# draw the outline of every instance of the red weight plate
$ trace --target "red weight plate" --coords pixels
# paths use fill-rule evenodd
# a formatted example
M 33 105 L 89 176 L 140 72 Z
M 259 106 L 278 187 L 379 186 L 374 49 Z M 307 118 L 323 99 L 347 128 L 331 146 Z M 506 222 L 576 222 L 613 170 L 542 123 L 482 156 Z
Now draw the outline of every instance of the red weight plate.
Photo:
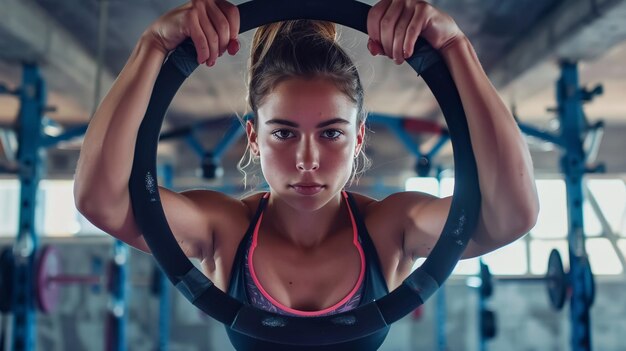
M 52 312 L 58 303 L 60 292 L 60 288 L 58 284 L 52 282 L 50 278 L 60 275 L 62 270 L 61 264 L 61 260 L 59 252 L 54 246 L 47 245 L 42 248 L 36 265 L 35 288 L 37 303 L 39 308 L 43 313 L 47 314 Z

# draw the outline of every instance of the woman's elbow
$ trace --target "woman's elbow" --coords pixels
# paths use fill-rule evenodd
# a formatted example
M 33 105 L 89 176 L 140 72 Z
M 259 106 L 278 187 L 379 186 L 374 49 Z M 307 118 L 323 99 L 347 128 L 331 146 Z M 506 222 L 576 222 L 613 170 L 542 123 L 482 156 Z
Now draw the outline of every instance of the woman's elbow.
M 501 219 L 497 227 L 491 228 L 491 233 L 498 233 L 498 235 L 492 235 L 493 241 L 492 243 L 497 247 L 505 246 L 519 239 L 528 233 L 536 224 L 538 216 L 539 208 L 538 204 L 531 203 L 526 205 L 517 207 L 513 213 L 509 213 L 505 215 L 500 216 Z M 498 227 L 500 229 L 493 230 Z
M 84 188 L 82 190 L 75 182 L 74 193 L 74 204 L 79 213 L 89 220 L 92 221 L 101 218 L 106 218 L 110 216 L 112 211 L 113 213 L 117 207 L 114 202 L 93 190 L 90 191 Z
M 74 202 L 75 206 L 79 213 L 86 217 L 89 217 L 89 215 L 94 213 L 94 210 L 96 210 L 96 206 L 93 206 L 93 193 L 89 192 L 82 182 L 78 179 L 75 179 L 74 183 L 73 192 Z
M 522 217 L 523 219 L 522 224 L 522 231 L 525 233 L 529 232 L 536 224 L 537 222 L 540 209 L 540 206 L 537 193 L 535 191 L 529 200 L 524 208 Z

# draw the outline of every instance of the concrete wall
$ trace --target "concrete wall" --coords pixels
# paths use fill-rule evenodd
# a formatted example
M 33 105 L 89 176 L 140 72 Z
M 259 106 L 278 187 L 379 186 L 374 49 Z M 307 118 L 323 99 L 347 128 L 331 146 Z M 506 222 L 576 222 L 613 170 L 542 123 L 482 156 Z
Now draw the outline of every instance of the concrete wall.
M 549 307 L 544 285 L 536 283 L 502 283 L 495 286 L 494 295 L 488 303 L 489 307 L 497 312 L 498 336 L 489 343 L 489 350 L 531 351 L 560 350 L 569 350 L 570 323 L 567 308 L 560 313 L 552 311 Z M 96 293 L 85 287 L 69 287 L 63 290 L 61 303 L 52 315 L 37 315 L 38 331 L 37 349 L 50 351 L 81 350 L 98 351 L 104 349 L 105 312 L 109 301 L 106 292 Z M 626 327 L 626 280 L 623 276 L 616 278 L 598 278 L 597 297 L 592 313 L 592 334 L 594 349 L 608 351 L 626 351 L 626 343 L 623 338 Z M 171 351 L 214 350 L 224 351 L 232 350 L 222 325 L 202 315 L 178 293 L 174 291 L 171 315 Z M 473 288 L 467 287 L 463 278 L 450 279 L 446 285 L 447 322 L 446 327 L 448 350 L 477 350 L 477 293 Z M 155 350 L 158 330 L 158 299 L 150 295 L 148 286 L 135 285 L 130 289 L 127 349 L 135 351 Z M 385 351 L 436 350 L 435 297 L 425 304 L 424 314 L 416 321 L 409 315 L 394 325 L 381 350 Z M 110 241 L 87 239 L 81 242 L 73 239 L 71 243 L 58 243 L 64 255 L 63 262 L 67 271 L 74 273 L 88 273 L 91 257 L 109 258 L 111 251 Z M 131 249 L 130 275 L 136 284 L 145 284 L 149 279 L 152 268 L 152 256 Z M 8 245 L 6 239 L 0 245 Z

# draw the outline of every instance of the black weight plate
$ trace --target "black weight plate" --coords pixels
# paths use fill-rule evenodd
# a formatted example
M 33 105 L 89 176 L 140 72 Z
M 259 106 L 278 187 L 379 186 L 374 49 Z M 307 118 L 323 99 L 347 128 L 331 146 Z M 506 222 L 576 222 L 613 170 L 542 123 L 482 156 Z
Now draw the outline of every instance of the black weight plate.
M 552 307 L 557 310 L 561 310 L 565 303 L 567 287 L 567 278 L 563 268 L 563 265 L 561 257 L 559 253 L 556 249 L 553 249 L 550 254 L 548 263 L 548 267 L 546 276 L 546 280 L 549 298 Z
M 14 259 L 11 246 L 3 249 L 0 255 L 0 313 L 7 313 L 11 310 L 13 286 Z
M 497 332 L 496 320 L 496 316 L 494 312 L 490 310 L 481 310 L 481 337 L 485 340 L 493 339 L 496 336 Z

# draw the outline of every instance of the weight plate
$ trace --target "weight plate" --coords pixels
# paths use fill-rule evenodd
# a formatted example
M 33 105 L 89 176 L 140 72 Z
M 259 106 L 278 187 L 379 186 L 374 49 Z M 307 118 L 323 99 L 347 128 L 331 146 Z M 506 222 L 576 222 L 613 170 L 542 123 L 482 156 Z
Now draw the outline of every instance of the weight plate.
M 481 335 L 484 340 L 488 340 L 493 339 L 496 335 L 497 331 L 496 320 L 496 316 L 494 312 L 490 310 L 481 310 Z
M 13 286 L 14 259 L 11 246 L 3 249 L 0 255 L 0 313 L 7 313 L 11 311 Z
M 552 307 L 557 310 L 561 310 L 565 304 L 566 294 L 568 284 L 566 275 L 564 271 L 561 257 L 559 253 L 556 249 L 553 249 L 550 254 L 548 263 L 548 267 L 546 276 L 546 280 L 549 299 Z
M 36 298 L 38 307 L 43 313 L 47 314 L 52 312 L 58 303 L 60 292 L 60 285 L 50 281 L 50 278 L 60 275 L 62 271 L 60 253 L 54 246 L 46 245 L 41 250 L 36 264 L 35 285 Z
M 119 290 L 122 283 L 120 280 L 121 268 L 114 260 L 110 260 L 108 264 L 107 271 L 107 290 L 110 295 L 116 296 Z
M 150 292 L 152 296 L 158 297 L 161 295 L 162 285 L 162 280 L 167 278 L 164 275 L 161 271 L 158 265 L 157 264 L 153 264 L 153 268 L 151 273 L 150 286 Z

